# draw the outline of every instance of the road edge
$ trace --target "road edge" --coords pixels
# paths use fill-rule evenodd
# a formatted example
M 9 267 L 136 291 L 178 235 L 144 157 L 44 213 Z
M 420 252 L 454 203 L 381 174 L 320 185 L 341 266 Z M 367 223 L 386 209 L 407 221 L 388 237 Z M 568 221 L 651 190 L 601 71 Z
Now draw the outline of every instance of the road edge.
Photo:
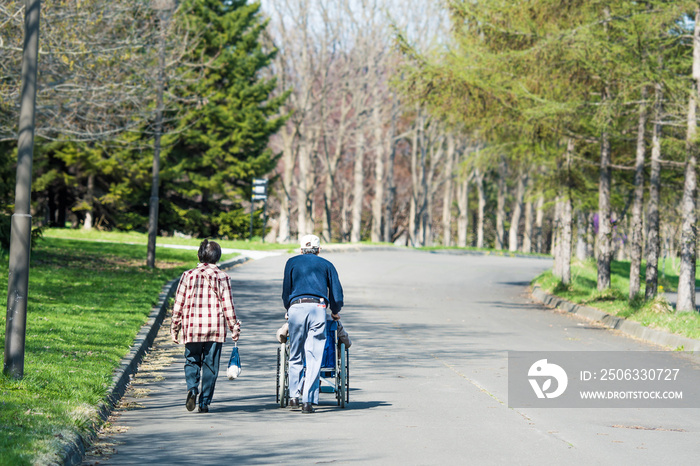
M 692 353 L 700 353 L 700 341 L 661 330 L 649 328 L 639 323 L 606 313 L 600 310 L 585 306 L 576 304 L 546 292 L 538 285 L 533 285 L 530 295 L 537 301 L 548 307 L 562 310 L 601 324 L 608 328 L 617 330 L 627 335 L 655 344 L 667 347 L 674 350 Z
M 106 421 L 116 405 L 124 394 L 138 368 L 142 360 L 152 345 L 154 340 L 165 317 L 169 306 L 169 301 L 175 294 L 179 281 L 179 277 L 169 281 L 163 286 L 156 305 L 152 308 L 147 321 L 141 328 L 136 336 L 129 352 L 120 362 L 118 368 L 114 371 L 111 385 L 108 389 L 105 399 L 97 408 L 101 422 Z M 68 439 L 60 447 L 58 454 L 60 460 L 59 464 L 66 466 L 74 466 L 82 464 L 86 449 L 90 444 L 96 432 L 91 432 L 86 436 L 74 431 Z M 226 270 L 246 262 L 251 259 L 242 255 L 223 262 L 218 265 L 220 269 Z

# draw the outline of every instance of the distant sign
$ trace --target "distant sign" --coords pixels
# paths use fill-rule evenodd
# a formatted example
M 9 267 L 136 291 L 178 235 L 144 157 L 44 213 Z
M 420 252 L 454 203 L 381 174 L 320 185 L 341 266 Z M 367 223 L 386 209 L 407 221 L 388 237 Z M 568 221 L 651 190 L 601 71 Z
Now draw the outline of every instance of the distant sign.
M 256 178 L 257 179 L 253 179 L 252 196 L 252 201 L 261 200 L 267 200 L 267 186 L 268 180 Z

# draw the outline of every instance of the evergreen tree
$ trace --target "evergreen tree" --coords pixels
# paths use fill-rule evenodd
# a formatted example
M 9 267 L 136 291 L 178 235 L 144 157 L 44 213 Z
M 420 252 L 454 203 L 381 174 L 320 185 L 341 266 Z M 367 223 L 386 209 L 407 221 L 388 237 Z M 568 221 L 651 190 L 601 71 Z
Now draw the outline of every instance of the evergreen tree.
M 192 63 L 204 63 L 197 68 L 199 78 L 190 82 L 177 98 L 185 102 L 197 101 L 197 105 L 184 104 L 175 128 L 163 138 L 164 156 L 162 166 L 161 203 L 159 224 L 165 228 L 202 236 L 219 236 L 238 237 L 246 233 L 248 219 L 242 202 L 249 198 L 252 178 L 268 174 L 276 163 L 276 157 L 267 147 L 269 137 L 285 122 L 278 112 L 286 96 L 270 97 L 276 85 L 275 79 L 262 78 L 262 71 L 270 64 L 275 52 L 263 49 L 260 39 L 266 24 L 259 15 L 260 3 L 247 4 L 245 0 L 223 2 L 219 0 L 186 0 L 192 3 L 187 19 L 193 32 L 202 36 L 199 45 L 192 53 Z

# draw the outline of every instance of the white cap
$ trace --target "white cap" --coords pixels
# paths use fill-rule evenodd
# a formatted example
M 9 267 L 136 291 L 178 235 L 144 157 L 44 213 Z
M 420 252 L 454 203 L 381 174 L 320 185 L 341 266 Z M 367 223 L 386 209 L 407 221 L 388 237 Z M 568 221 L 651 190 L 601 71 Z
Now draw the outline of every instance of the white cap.
M 320 247 L 320 238 L 315 235 L 304 235 L 300 240 L 300 245 L 301 249 L 305 249 L 318 248 Z

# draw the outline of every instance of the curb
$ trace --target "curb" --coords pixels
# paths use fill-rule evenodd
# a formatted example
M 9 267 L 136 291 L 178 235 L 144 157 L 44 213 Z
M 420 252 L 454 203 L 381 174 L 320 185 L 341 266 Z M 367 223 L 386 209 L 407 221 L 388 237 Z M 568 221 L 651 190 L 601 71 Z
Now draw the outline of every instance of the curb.
M 103 403 L 98 407 L 100 420 L 105 421 L 111 413 L 114 407 L 124 394 L 131 381 L 132 376 L 138 371 L 138 367 L 143 358 L 147 353 L 152 344 L 167 313 L 170 298 L 175 294 L 179 281 L 179 277 L 166 283 L 163 287 L 159 295 L 157 304 L 152 308 L 147 321 L 141 328 L 136 336 L 129 352 L 120 362 L 118 368 L 114 371 L 111 385 L 107 390 L 107 394 Z M 84 437 L 75 431 L 58 452 L 60 459 L 59 464 L 70 466 L 76 466 L 82 464 L 86 449 L 91 443 L 91 435 Z M 225 270 L 232 268 L 237 265 L 247 262 L 249 258 L 244 256 L 240 256 L 218 264 L 220 269 Z
M 691 352 L 700 353 L 700 340 L 685 337 L 659 330 L 646 327 L 638 323 L 621 318 L 590 307 L 575 304 L 546 292 L 539 286 L 535 285 L 532 290 L 531 295 L 538 301 L 552 308 L 557 308 L 595 322 L 600 323 L 606 327 L 620 331 L 625 334 L 651 343 L 667 347 L 674 350 L 680 350 L 684 352 Z

